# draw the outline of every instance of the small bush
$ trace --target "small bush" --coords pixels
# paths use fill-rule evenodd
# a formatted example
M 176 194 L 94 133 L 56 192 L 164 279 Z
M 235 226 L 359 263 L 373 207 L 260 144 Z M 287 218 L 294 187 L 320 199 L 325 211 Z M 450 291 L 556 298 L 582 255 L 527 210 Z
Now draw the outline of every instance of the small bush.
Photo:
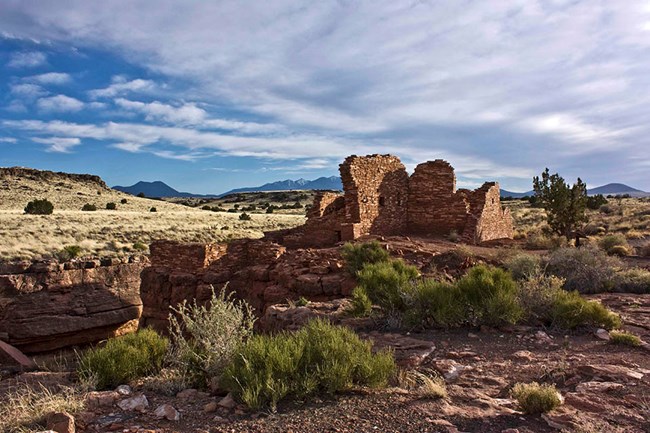
M 127 204 L 128 202 L 129 201 L 125 198 L 122 198 L 120 201 L 121 204 Z
M 606 204 L 599 206 L 599 212 L 608 215 L 614 213 L 615 209 L 611 206 Z
M 548 412 L 558 407 L 562 404 L 562 400 L 561 396 L 554 385 L 540 384 L 535 382 L 527 384 L 519 383 L 514 386 L 512 391 L 512 395 L 517 401 L 520 410 L 527 414 L 536 414 Z
M 365 265 L 357 274 L 359 285 L 365 292 L 373 303 L 379 305 L 387 312 L 404 311 L 406 305 L 402 296 L 403 290 L 411 281 L 418 277 L 419 273 L 416 267 L 406 264 L 400 260 L 392 260 L 387 262 L 379 262 Z
M 389 254 L 381 245 L 378 241 L 374 241 L 366 243 L 347 243 L 343 246 L 341 254 L 346 263 L 346 266 L 351 275 L 355 275 L 367 264 L 373 264 L 381 262 L 385 262 L 389 260 Z
M 116 210 L 117 208 L 116 204 L 114 202 L 110 202 L 106 204 L 106 209 L 109 210 Z
M 619 260 L 613 257 L 608 256 L 603 251 L 591 246 L 586 246 L 581 248 L 563 248 L 555 251 L 548 257 L 547 270 L 549 273 L 565 279 L 565 284 L 564 288 L 568 290 L 576 290 L 582 293 L 597 293 L 605 291 L 612 287 L 612 280 L 617 269 L 621 264 Z
M 550 312 L 557 297 L 559 292 L 563 291 L 564 280 L 558 277 L 539 274 L 527 279 L 519 282 L 518 296 L 521 305 L 525 307 L 526 313 L 526 317 L 529 322 L 541 322 L 546 325 L 550 325 L 552 320 L 550 316 Z
M 650 294 L 650 271 L 640 268 L 630 268 L 628 269 L 622 270 L 616 273 L 613 278 L 613 291 L 627 293 Z
M 108 340 L 105 345 L 88 350 L 81 355 L 79 366 L 79 373 L 82 378 L 94 378 L 97 382 L 97 389 L 103 389 L 112 388 L 138 378 L 160 371 L 168 346 L 168 340 L 149 328 L 134 333 Z
M 505 268 L 510 271 L 515 280 L 522 280 L 530 278 L 541 273 L 541 260 L 539 256 L 521 253 L 507 259 L 504 264 Z
M 352 316 L 357 317 L 366 317 L 371 314 L 372 308 L 372 302 L 368 296 L 365 290 L 361 287 L 355 287 L 352 292 L 351 303 L 350 307 L 348 311 Z
M 133 245 L 133 249 L 139 251 L 146 251 L 148 248 L 149 247 L 145 244 L 141 242 L 135 242 Z
M 612 344 L 632 346 L 633 347 L 637 347 L 642 345 L 642 340 L 637 336 L 633 334 L 623 331 L 613 331 L 609 334 L 610 338 L 609 342 Z
M 483 266 L 475 266 L 463 277 L 456 284 L 463 297 L 470 308 L 476 324 L 498 325 L 506 323 L 514 324 L 523 317 L 524 311 L 519 302 L 517 294 L 517 287 L 510 274 L 502 269 Z
M 552 235 L 547 235 L 543 233 L 530 233 L 526 238 L 526 244 L 525 248 L 532 250 L 545 250 L 556 249 L 561 247 L 566 244 L 566 240 L 558 236 Z
M 184 376 L 197 385 L 205 386 L 214 378 L 218 377 L 244 341 L 251 336 L 255 319 L 251 307 L 244 301 L 237 301 L 232 299 L 232 293 L 227 295 L 224 287 L 218 295 L 213 292 L 211 298 L 206 306 L 200 306 L 195 302 L 189 305 L 184 301 L 175 308 L 171 308 L 176 314 L 169 317 L 172 346 L 170 357 L 173 365 L 182 372 Z
M 257 335 L 247 340 L 241 350 L 226 369 L 220 383 L 224 385 L 237 399 L 242 401 L 252 408 L 268 406 L 274 409 L 279 401 L 289 396 L 304 397 L 317 393 L 329 394 L 348 389 L 356 385 L 376 387 L 385 386 L 395 370 L 395 363 L 392 354 L 384 351 L 373 354 L 370 342 L 361 340 L 351 329 L 332 325 L 322 320 L 312 320 L 301 330 L 291 333 L 285 332 L 274 335 Z
M 405 313 L 405 322 L 408 326 L 417 327 L 451 327 L 461 324 L 466 318 L 467 313 L 461 293 L 455 285 L 438 282 L 430 279 L 423 279 L 412 284 L 405 295 L 407 307 Z
M 62 261 L 70 260 L 77 257 L 81 254 L 82 248 L 77 245 L 70 245 L 65 247 L 57 254 L 57 258 Z
M 616 254 L 613 250 L 617 247 L 622 247 L 626 252 L 629 247 L 627 240 L 624 235 L 618 234 L 611 234 L 603 237 L 598 243 L 601 249 L 602 249 L 609 254 Z
M 137 197 L 141 198 L 145 198 L 146 197 L 144 193 L 143 192 L 139 192 L 137 195 Z
M 25 214 L 38 215 L 49 215 L 53 213 L 54 207 L 52 203 L 46 199 L 36 200 L 30 201 L 24 209 Z
M 303 306 L 307 306 L 309 304 L 309 300 L 306 298 L 302 296 L 295 302 L 295 305 L 299 307 Z
M 96 211 L 97 209 L 96 205 L 87 203 L 86 204 L 85 203 L 81 209 L 83 211 Z
M 157 208 L 155 207 L 151 207 L 150 210 L 150 212 L 157 212 Z
M 621 327 L 621 320 L 618 315 L 610 311 L 598 301 L 589 301 L 585 299 L 576 291 L 569 292 L 565 291 L 560 291 L 556 293 L 550 312 L 550 321 L 553 326 L 569 329 L 573 329 L 579 326 L 593 326 L 602 327 L 606 329 L 614 329 Z
M 244 212 L 239 215 L 239 220 L 246 221 L 248 221 L 252 219 L 250 215 L 245 212 Z
M 618 245 L 611 247 L 608 252 L 609 255 L 623 257 L 630 255 L 631 251 L 630 251 L 629 247 L 628 247 L 621 245 Z

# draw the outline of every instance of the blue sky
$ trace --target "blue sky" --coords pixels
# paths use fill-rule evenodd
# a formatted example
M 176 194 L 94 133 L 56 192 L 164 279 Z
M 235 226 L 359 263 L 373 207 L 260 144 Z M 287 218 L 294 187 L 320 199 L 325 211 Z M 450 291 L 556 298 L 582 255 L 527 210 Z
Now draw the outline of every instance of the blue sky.
M 531 178 L 547 167 L 569 179 L 580 176 L 592 187 L 615 181 L 650 191 L 650 2 L 642 1 L 511 0 L 507 1 L 243 1 L 184 2 L 161 0 L 59 2 L 0 0 L 0 165 L 99 174 L 111 185 L 128 185 L 141 180 L 161 180 L 182 191 L 212 193 L 288 178 L 312 178 L 337 174 L 340 161 L 349 154 L 394 153 L 411 169 L 419 162 L 443 157 L 456 167 L 460 187 L 476 187 L 486 180 L 498 180 L 505 189 L 520 191 L 531 189 Z

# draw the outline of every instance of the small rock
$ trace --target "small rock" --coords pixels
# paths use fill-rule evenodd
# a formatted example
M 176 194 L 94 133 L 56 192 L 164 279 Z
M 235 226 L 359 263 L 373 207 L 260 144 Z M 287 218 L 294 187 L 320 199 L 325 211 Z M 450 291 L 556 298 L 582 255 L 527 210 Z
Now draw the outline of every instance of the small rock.
M 609 341 L 610 339 L 610 335 L 608 331 L 604 329 L 600 328 L 595 331 L 595 336 L 600 339 L 602 340 Z
M 69 413 L 65 412 L 54 412 L 47 415 L 46 420 L 47 427 L 48 429 L 58 433 L 75 433 L 75 420 Z
M 226 423 L 227 421 L 226 419 L 218 415 L 216 415 L 213 419 L 214 422 L 219 423 Z
M 529 351 L 525 350 L 522 350 L 515 352 L 512 356 L 517 359 L 528 361 L 532 361 L 534 359 L 533 354 Z
M 540 415 L 546 422 L 550 427 L 560 430 L 566 431 L 570 431 L 574 430 L 577 425 L 577 423 L 574 415 L 570 413 L 547 413 Z
M 470 338 L 474 339 L 479 338 L 478 335 L 477 335 L 473 333 L 469 333 L 468 332 L 467 337 Z
M 182 399 L 192 399 L 196 397 L 198 393 L 198 391 L 199 390 L 190 388 L 181 391 L 177 393 L 176 397 Z
M 501 433 L 520 433 L 520 431 L 518 429 L 514 428 L 510 428 L 508 429 L 502 430 Z
M 535 333 L 535 339 L 537 343 L 542 344 L 548 344 L 552 343 L 552 339 L 548 334 L 543 331 L 540 330 Z
M 169 404 L 162 404 L 154 411 L 154 415 L 159 418 L 164 418 L 171 421 L 178 421 L 180 418 L 180 414 L 174 407 Z
M 149 405 L 147 398 L 144 394 L 141 394 L 121 401 L 117 404 L 122 410 L 131 411 L 135 411 L 144 412 Z
M 228 409 L 232 409 L 236 407 L 238 405 L 237 404 L 230 393 L 227 395 L 218 402 L 218 406 Z
M 217 411 L 218 405 L 216 401 L 212 401 L 203 406 L 203 410 L 204 412 L 209 413 Z
M 131 387 L 127 385 L 119 385 L 115 390 L 117 393 L 123 396 L 127 396 L 131 395 L 132 391 Z
M 576 391 L 583 394 L 588 393 L 593 393 L 598 394 L 610 392 L 620 390 L 626 388 L 623 384 L 615 382 L 602 382 L 590 381 L 581 383 L 576 386 Z
M 86 397 L 86 406 L 91 409 L 104 408 L 113 406 L 120 398 L 120 394 L 115 391 L 101 391 L 97 392 L 89 392 Z

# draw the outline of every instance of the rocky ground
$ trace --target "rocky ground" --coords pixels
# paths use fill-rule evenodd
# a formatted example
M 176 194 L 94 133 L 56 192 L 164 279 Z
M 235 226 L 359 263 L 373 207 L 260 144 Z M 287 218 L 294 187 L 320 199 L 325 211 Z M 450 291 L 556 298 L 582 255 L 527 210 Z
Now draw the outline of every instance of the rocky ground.
M 567 334 L 537 328 L 515 327 L 508 329 L 471 329 L 414 333 L 409 335 L 374 332 L 363 334 L 381 346 L 392 346 L 401 365 L 427 372 L 435 372 L 444 377 L 449 395 L 445 400 L 429 400 L 395 385 L 385 390 L 356 390 L 343 394 L 281 404 L 276 413 L 248 410 L 227 397 L 194 390 L 184 390 L 173 397 L 139 387 L 89 394 L 86 411 L 76 414 L 76 431 L 102 432 L 109 431 L 132 432 L 415 432 L 551 432 L 560 430 L 579 432 L 650 432 L 650 350 L 646 347 L 616 346 L 589 330 Z M 521 414 L 510 396 L 510 390 L 515 383 L 532 381 L 555 383 L 566 401 L 559 409 L 542 416 Z M 650 295 L 598 295 L 609 307 L 622 314 L 626 328 L 650 342 Z M 55 387 L 70 380 L 66 373 L 31 372 L 0 381 L 0 388 L 5 390 L 19 382 L 38 382 Z

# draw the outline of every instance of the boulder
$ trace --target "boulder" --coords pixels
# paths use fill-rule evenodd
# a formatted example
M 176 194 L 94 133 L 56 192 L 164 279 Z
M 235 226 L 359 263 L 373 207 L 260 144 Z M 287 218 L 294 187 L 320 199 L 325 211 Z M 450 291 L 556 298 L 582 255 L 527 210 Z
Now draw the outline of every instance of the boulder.
M 19 350 L 13 346 L 5 342 L 0 340 L 0 365 L 3 366 L 17 367 L 22 370 L 31 370 L 36 368 L 34 361 L 25 355 Z
M 232 409 L 236 407 L 237 405 L 236 401 L 234 399 L 230 393 L 227 395 L 218 402 L 218 406 L 228 409 Z
M 75 433 L 75 421 L 73 417 L 69 413 L 65 412 L 52 412 L 46 416 L 46 424 L 48 429 L 58 433 Z
M 121 401 L 117 404 L 122 410 L 129 411 L 133 411 L 144 412 L 149 405 L 147 398 L 144 394 L 140 394 L 135 396 Z

